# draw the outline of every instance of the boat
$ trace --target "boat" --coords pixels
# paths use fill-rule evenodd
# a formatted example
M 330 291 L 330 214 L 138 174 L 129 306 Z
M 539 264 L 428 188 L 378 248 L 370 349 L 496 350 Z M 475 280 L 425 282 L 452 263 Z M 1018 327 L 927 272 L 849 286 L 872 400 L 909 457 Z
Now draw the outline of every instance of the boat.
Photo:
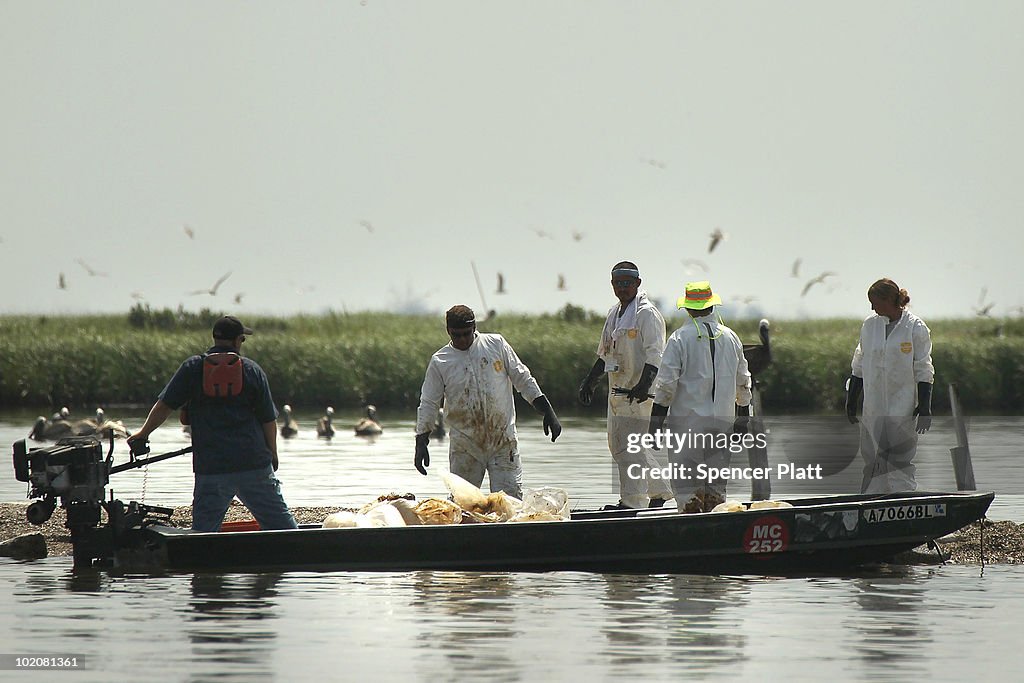
M 173 509 L 105 498 L 110 475 L 190 452 L 191 448 L 144 458 L 149 448 L 133 450 L 129 462 L 113 466 L 113 436 L 105 456 L 101 441 L 94 437 L 68 437 L 46 448 L 29 449 L 24 439 L 13 444 L 15 477 L 30 484 L 30 497 L 39 499 L 27 507 L 28 520 L 41 525 L 53 514 L 58 502 L 66 512 L 76 570 L 103 567 L 125 572 L 340 570 L 355 571 L 463 570 L 468 571 L 558 571 L 726 574 L 791 574 L 832 573 L 887 560 L 899 553 L 934 541 L 982 518 L 995 497 L 993 492 L 923 492 L 835 495 L 784 500 L 784 507 L 761 509 L 756 502 L 736 511 L 683 514 L 674 509 L 574 511 L 567 520 L 462 524 L 385 527 L 327 528 L 312 524 L 289 530 L 242 530 L 199 532 L 172 526 Z
M 141 525 L 122 533 L 100 562 L 123 571 L 273 571 L 308 570 L 381 571 L 439 570 L 492 571 L 565 571 L 776 575 L 834 573 L 882 561 L 956 531 L 982 517 L 994 498 L 993 492 L 910 492 L 879 495 L 838 495 L 788 500 L 792 507 L 713 513 L 680 514 L 674 510 L 576 511 L 565 521 L 330 529 L 307 525 L 295 530 L 196 532 L 160 524 Z

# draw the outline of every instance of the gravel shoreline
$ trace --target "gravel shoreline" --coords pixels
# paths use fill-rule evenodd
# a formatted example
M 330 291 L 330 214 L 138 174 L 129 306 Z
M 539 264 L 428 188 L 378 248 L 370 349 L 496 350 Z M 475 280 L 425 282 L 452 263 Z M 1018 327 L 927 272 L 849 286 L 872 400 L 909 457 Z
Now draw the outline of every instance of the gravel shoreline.
M 25 516 L 26 503 L 0 503 L 0 542 L 25 534 L 42 533 L 45 539 L 49 556 L 70 556 L 72 549 L 68 530 L 64 526 L 64 513 L 59 508 L 49 520 L 41 526 L 30 525 Z M 994 521 L 985 519 L 984 524 L 984 564 L 1024 564 L 1024 525 L 1008 521 Z M 960 531 L 938 540 L 938 545 L 949 563 L 961 565 L 980 565 L 982 558 L 981 548 L 982 522 L 975 522 Z M 299 524 L 320 524 L 328 515 L 344 508 L 338 507 L 293 507 L 291 511 Z M 923 546 L 896 557 L 898 563 L 913 564 L 937 564 L 941 561 L 935 550 Z M 237 521 L 251 519 L 251 515 L 245 507 L 235 501 L 229 508 L 224 521 Z M 174 507 L 173 523 L 181 527 L 188 527 L 191 523 L 191 506 Z

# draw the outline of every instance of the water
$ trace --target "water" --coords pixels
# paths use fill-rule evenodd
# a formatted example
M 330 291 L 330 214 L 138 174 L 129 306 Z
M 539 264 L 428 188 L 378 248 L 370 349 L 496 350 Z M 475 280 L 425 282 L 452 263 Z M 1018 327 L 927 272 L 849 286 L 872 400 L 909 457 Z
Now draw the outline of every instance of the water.
M 616 680 L 724 679 L 753 674 L 760 679 L 905 681 L 915 677 L 955 680 L 1016 672 L 1022 663 L 1014 627 L 1024 616 L 1024 569 L 1015 566 L 882 568 L 840 577 L 800 578 L 701 576 L 433 572 L 377 573 L 186 574 L 167 577 L 113 577 L 103 573 L 72 575 L 69 557 L 21 563 L 0 557 L 0 610 L 5 636 L 0 655 L 77 655 L 86 668 L 67 680 L 253 681 L 306 679 L 364 680 L 372 676 L 416 680 L 484 678 L 495 681 L 579 679 Z M 329 443 L 312 437 L 313 415 L 298 416 L 310 428 L 280 448 L 285 495 L 292 505 L 339 505 L 364 502 L 387 490 L 411 490 L 421 497 L 443 493 L 440 481 L 412 471 L 412 419 L 384 420 L 386 431 L 375 443 L 357 439 L 344 428 L 355 416 L 337 418 L 338 436 Z M 560 485 L 568 490 L 579 508 L 614 501 L 601 419 L 568 417 L 558 444 L 545 443 L 538 420 L 527 414 L 520 429 L 528 485 Z M 979 486 L 999 491 L 991 518 L 1024 520 L 1019 447 L 1024 419 L 991 419 L 972 423 L 972 449 Z M 137 498 L 145 481 L 147 502 L 187 505 L 191 489 L 190 461 L 185 456 L 113 477 L 112 485 L 121 499 Z M 919 476 L 924 487 L 952 488 L 948 428 L 939 424 L 921 443 Z M 800 419 L 775 420 L 769 448 L 775 458 L 798 437 Z M 26 432 L 32 416 L 0 415 L 0 443 L 8 444 Z M 167 425 L 154 435 L 154 454 L 188 445 L 177 429 Z M 23 486 L 0 471 L 0 501 L 23 500 Z M 50 673 L 2 671 L 2 680 L 41 680 Z M 799 486 L 775 483 L 775 494 L 801 494 Z M 445 460 L 443 444 L 431 449 L 435 468 Z

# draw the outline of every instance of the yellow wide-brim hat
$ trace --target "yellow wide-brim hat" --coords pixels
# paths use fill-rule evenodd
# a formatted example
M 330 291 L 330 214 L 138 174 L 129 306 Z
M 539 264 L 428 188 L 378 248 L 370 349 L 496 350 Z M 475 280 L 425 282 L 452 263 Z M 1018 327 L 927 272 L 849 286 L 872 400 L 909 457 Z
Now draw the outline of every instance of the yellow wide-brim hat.
M 677 299 L 677 308 L 680 309 L 684 308 L 692 310 L 703 310 L 712 306 L 721 304 L 722 302 L 720 297 L 712 292 L 711 286 L 709 281 L 688 282 L 685 287 L 685 294 Z

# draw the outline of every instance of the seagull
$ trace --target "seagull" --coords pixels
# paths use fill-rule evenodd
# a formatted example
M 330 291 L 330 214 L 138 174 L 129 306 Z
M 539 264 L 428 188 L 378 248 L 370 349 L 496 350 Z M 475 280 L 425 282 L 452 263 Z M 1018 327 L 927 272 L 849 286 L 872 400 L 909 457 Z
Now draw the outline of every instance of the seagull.
M 578 242 L 582 240 L 584 236 L 584 233 L 577 231 L 572 231 L 572 236 L 573 240 Z
M 500 271 L 497 275 L 497 287 L 496 294 L 504 294 L 506 293 L 504 281 L 504 277 Z
M 194 240 L 195 235 L 194 230 L 187 224 L 182 227 L 187 237 Z
M 194 290 L 187 293 L 189 295 L 193 295 L 208 294 L 212 296 L 215 296 L 219 287 L 233 272 L 229 271 L 215 282 L 215 283 L 211 288 L 207 289 Z
M 370 221 L 366 220 L 360 220 L 359 225 L 365 228 L 368 232 L 373 233 L 374 231 L 374 227 Z
M 67 290 L 67 285 L 64 273 L 60 272 L 58 279 L 58 288 L 62 290 Z
M 563 274 L 558 274 L 558 280 L 557 289 L 561 291 L 565 291 L 566 289 L 565 278 Z
M 100 272 L 95 270 L 88 265 L 85 261 L 79 258 L 75 261 L 85 269 L 89 276 L 94 276 L 107 277 L 109 273 Z
M 978 317 L 990 317 L 990 312 L 996 303 L 992 302 L 985 304 L 984 302 L 987 296 L 987 287 L 982 287 L 977 304 L 973 309 Z
M 242 300 L 242 299 L 245 295 L 245 293 L 244 292 L 240 292 L 235 294 L 234 299 L 233 299 L 235 304 L 241 304 Z
M 798 258 L 792 263 L 791 276 L 795 278 L 799 276 L 799 271 L 802 260 L 801 258 Z
M 708 267 L 706 263 L 698 259 L 694 259 L 683 259 L 682 261 L 683 265 L 687 266 L 689 270 L 693 268 L 697 268 L 701 270 L 706 273 L 709 271 Z
M 744 305 L 748 305 L 757 300 L 756 296 L 749 295 L 745 296 L 739 296 L 733 297 L 735 300 Z
M 144 300 L 144 296 L 142 292 L 137 290 L 136 290 L 130 293 L 130 295 L 132 299 L 139 300 Z
M 714 250 L 722 240 L 726 239 L 727 236 L 722 232 L 720 228 L 716 227 L 714 231 L 710 234 L 711 240 L 709 245 L 708 252 L 709 253 L 713 252 Z
M 654 167 L 661 169 L 665 169 L 667 166 L 666 162 L 657 159 L 649 158 L 650 159 L 641 157 L 641 162 Z
M 804 297 L 815 284 L 823 283 L 827 277 L 838 275 L 835 272 L 827 271 L 808 281 L 805 285 L 800 296 Z
M 538 237 L 543 238 L 553 239 L 553 236 L 548 233 L 542 229 L 536 228 L 530 228 Z

